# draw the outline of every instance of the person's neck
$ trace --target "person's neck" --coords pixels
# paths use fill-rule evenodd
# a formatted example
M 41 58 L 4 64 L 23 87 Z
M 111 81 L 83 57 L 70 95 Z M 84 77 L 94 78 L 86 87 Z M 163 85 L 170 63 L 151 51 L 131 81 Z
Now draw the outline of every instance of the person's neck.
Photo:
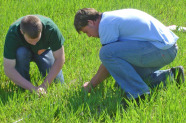
M 96 22 L 99 28 L 99 24 L 101 20 L 102 16 L 102 13 L 97 20 L 96 21 Z

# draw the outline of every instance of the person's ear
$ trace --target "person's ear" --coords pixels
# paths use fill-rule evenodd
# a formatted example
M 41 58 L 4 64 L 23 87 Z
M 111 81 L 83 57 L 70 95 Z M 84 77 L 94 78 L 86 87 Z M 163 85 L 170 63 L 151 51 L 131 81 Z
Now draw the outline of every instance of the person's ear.
M 88 25 L 94 25 L 94 21 L 92 20 L 88 20 Z

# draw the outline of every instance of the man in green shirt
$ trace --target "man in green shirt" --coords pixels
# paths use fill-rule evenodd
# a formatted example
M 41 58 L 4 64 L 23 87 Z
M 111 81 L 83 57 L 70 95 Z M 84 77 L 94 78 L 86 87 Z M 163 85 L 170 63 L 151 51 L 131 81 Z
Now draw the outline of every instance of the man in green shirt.
M 64 42 L 64 38 L 61 33 L 56 24 L 49 18 L 39 15 L 28 15 L 19 19 L 13 23 L 10 27 L 6 36 L 4 48 L 4 69 L 7 76 L 17 85 L 25 89 L 38 92 L 43 91 L 45 94 L 46 89 L 53 81 L 53 80 L 57 81 L 64 82 L 63 74 L 61 69 L 65 61 L 64 48 L 63 44 Z M 35 86 L 30 82 L 29 67 L 31 61 L 34 61 L 37 65 L 42 75 L 45 79 L 43 83 L 38 87 Z

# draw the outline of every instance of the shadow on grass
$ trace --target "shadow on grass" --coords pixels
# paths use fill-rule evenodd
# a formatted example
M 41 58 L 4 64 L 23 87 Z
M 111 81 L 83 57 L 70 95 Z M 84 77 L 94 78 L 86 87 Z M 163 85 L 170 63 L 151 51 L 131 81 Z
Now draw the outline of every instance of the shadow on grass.
M 106 115 L 109 115 L 111 118 L 115 116 L 118 109 L 118 106 L 123 109 L 127 108 L 126 107 L 125 99 L 125 95 L 123 91 L 121 89 L 104 87 L 104 86 L 102 83 L 101 86 L 99 86 L 90 93 L 88 93 L 81 88 L 81 89 L 71 92 L 71 93 L 67 100 L 68 100 L 67 108 L 69 108 L 68 110 L 77 117 L 78 117 L 80 121 L 86 120 L 88 120 L 84 122 L 92 122 L 92 118 L 93 119 L 99 122 L 105 122 L 106 120 Z M 60 111 L 59 114 L 56 115 L 60 115 Z
M 67 98 L 68 102 L 66 106 L 67 107 L 69 112 L 71 113 L 81 121 L 86 120 L 85 122 L 92 122 L 92 120 L 94 120 L 98 122 L 106 122 L 108 118 L 109 119 L 113 121 L 115 121 L 116 115 L 120 114 L 117 112 L 127 112 L 128 108 L 141 106 L 141 103 L 144 107 L 151 104 L 155 102 L 159 91 L 168 89 L 165 86 L 164 88 L 163 83 L 151 89 L 151 95 L 145 95 L 144 98 L 140 99 L 139 102 L 128 100 L 124 92 L 121 88 L 113 86 L 107 86 L 106 84 L 102 84 L 94 89 L 91 93 L 88 93 L 82 89 L 74 90 L 76 91 L 71 91 Z M 55 115 L 60 115 L 60 110 L 64 109 L 60 109 L 58 113 Z
M 17 97 L 19 97 L 19 94 L 23 93 L 24 91 L 25 93 L 25 90 L 21 88 L 10 82 L 8 85 L 4 86 L 0 85 L 0 99 L 4 106 L 8 101 L 9 99 L 13 99 L 13 98 L 16 92 Z

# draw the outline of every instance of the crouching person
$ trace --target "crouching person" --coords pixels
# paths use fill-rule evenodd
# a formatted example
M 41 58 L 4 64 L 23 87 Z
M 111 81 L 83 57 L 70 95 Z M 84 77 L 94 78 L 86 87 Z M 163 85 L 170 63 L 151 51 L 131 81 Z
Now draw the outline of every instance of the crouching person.
M 19 19 L 13 23 L 10 27 L 6 36 L 4 48 L 4 70 L 6 75 L 17 85 L 27 90 L 34 91 L 38 92 L 42 90 L 42 91 L 46 92 L 47 87 L 54 81 L 63 83 L 64 79 L 63 74 L 61 69 L 65 61 L 64 48 L 63 44 L 64 42 L 64 38 L 61 33 L 56 24 L 49 18 L 39 15 L 28 15 Z M 46 77 L 43 83 L 38 87 L 34 86 L 30 81 L 29 68 L 31 60 L 36 63 L 42 76 Z
M 178 48 L 176 43 L 178 38 L 175 34 L 155 18 L 148 14 L 139 10 L 133 9 L 125 9 L 105 12 L 101 13 L 92 8 L 85 8 L 80 10 L 75 14 L 74 25 L 78 33 L 82 32 L 86 34 L 90 37 L 95 37 L 99 38 L 102 45 L 99 56 L 102 63 L 99 68 L 96 74 L 91 80 L 90 82 L 87 82 L 83 85 L 84 89 L 89 91 L 91 90 L 91 86 L 95 87 L 104 80 L 110 75 L 114 78 L 118 85 L 125 91 L 127 96 L 129 99 L 133 98 L 137 100 L 139 96 L 143 96 L 150 93 L 149 86 L 144 80 L 149 79 L 152 86 L 156 86 L 160 84 L 160 82 L 165 82 L 167 77 L 169 76 L 174 79 L 179 83 L 184 81 L 184 74 L 182 66 L 174 67 L 170 69 L 164 70 L 159 70 L 170 63 L 174 60 L 177 54 L 177 50 Z

